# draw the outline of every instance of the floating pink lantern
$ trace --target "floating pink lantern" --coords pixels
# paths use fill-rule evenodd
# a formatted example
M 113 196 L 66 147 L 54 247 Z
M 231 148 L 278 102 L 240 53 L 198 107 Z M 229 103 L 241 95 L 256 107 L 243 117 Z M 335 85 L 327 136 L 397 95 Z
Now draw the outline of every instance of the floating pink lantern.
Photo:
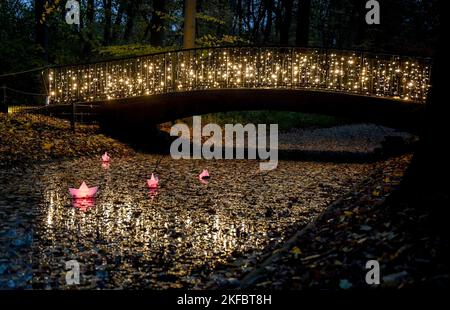
M 105 152 L 102 156 L 102 160 L 105 164 L 106 163 L 110 161 L 110 158 L 107 152 Z
M 76 199 L 83 198 L 90 198 L 94 197 L 97 191 L 98 191 L 98 187 L 88 187 L 84 181 L 78 189 L 74 188 L 69 188 L 69 191 L 72 197 L 72 198 Z
M 203 169 L 203 170 L 199 175 L 199 179 L 202 180 L 206 180 L 210 179 L 210 177 L 209 173 L 207 169 Z
M 147 181 L 147 185 L 149 188 L 153 188 L 153 189 L 158 187 L 159 180 L 157 176 L 156 178 L 152 172 L 151 178 L 148 180 Z

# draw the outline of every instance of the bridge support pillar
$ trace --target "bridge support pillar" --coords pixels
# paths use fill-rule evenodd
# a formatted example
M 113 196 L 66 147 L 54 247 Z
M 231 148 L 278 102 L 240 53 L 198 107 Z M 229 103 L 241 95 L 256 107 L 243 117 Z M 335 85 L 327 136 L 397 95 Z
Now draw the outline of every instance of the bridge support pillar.
M 107 110 L 106 113 L 102 113 L 99 122 L 102 132 L 131 145 L 139 149 L 156 151 L 158 152 L 168 150 L 170 145 L 170 138 L 167 134 L 160 131 L 156 123 L 142 119 L 131 118 L 115 110 Z

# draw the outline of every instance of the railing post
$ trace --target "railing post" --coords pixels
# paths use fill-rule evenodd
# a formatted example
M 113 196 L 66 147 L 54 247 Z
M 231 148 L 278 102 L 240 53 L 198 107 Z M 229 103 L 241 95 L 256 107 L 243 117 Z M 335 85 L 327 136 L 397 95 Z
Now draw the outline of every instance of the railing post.
M 73 99 L 72 103 L 71 116 L 71 129 L 74 134 L 76 131 L 75 121 L 76 109 L 75 102 Z
M 360 83 L 360 94 L 364 94 L 364 84 L 365 82 L 363 78 L 362 80 L 362 72 L 364 69 L 364 62 L 365 64 L 364 57 L 364 52 L 361 52 L 360 55 L 360 66 L 358 76 Z
M 8 113 L 8 107 L 6 101 L 6 86 L 4 85 L 2 86 L 3 92 L 3 102 L 1 107 L 0 112 L 7 113 Z
M 330 61 L 329 56 L 330 54 L 328 48 L 325 51 L 325 67 L 324 88 L 327 89 L 328 89 L 329 81 Z M 323 81 L 319 81 L 320 84 Z
M 294 49 L 292 46 L 290 49 L 291 71 L 291 76 L 290 81 L 291 85 L 291 89 L 294 89 Z
M 192 58 L 193 64 L 194 78 L 193 89 L 196 90 L 197 90 L 197 85 L 198 81 L 197 80 L 198 76 L 197 67 L 197 50 L 193 50 L 192 52 L 193 54 Z
M 164 70 L 163 68 L 164 72 L 164 86 L 162 92 L 163 93 L 167 93 L 167 88 L 168 90 L 167 83 L 167 54 L 164 54 Z M 172 88 L 173 90 L 173 87 Z
M 225 63 L 225 75 L 226 79 L 225 84 L 225 88 L 228 88 L 228 82 L 229 78 L 228 71 L 229 52 L 227 48 L 225 48 L 226 53 L 225 56 L 226 54 Z

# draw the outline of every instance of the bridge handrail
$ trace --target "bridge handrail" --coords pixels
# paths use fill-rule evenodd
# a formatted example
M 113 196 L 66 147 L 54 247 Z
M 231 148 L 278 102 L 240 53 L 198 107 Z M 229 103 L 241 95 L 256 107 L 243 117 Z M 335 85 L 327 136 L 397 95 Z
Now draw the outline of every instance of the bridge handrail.
M 49 94 L 51 103 L 67 103 L 75 101 L 100 101 L 179 91 L 238 88 L 258 88 L 323 90 L 412 101 L 419 103 L 425 103 L 430 84 L 431 59 L 427 58 L 374 53 L 362 51 L 293 47 L 258 47 L 250 46 L 228 47 L 224 46 L 169 51 L 79 65 L 55 66 L 48 69 Z
M 39 70 L 66 67 L 74 67 L 82 65 L 91 65 L 116 61 L 159 55 L 163 54 L 190 51 L 209 49 L 239 48 L 251 48 L 258 49 L 262 48 L 299 49 L 323 51 L 333 51 L 361 53 L 368 55 L 374 55 L 386 57 L 390 57 L 394 56 L 399 57 L 412 58 L 425 61 L 432 63 L 432 57 L 421 54 L 416 55 L 412 54 L 403 54 L 384 52 L 378 52 L 366 49 L 357 48 L 353 49 L 347 48 L 330 48 L 310 46 L 306 47 L 291 45 L 280 46 L 278 45 L 246 45 L 241 45 L 219 46 L 201 47 L 197 47 L 185 49 L 171 49 L 148 53 L 144 54 L 125 56 L 113 57 L 106 59 L 95 60 L 89 61 L 64 64 L 53 64 L 32 70 Z

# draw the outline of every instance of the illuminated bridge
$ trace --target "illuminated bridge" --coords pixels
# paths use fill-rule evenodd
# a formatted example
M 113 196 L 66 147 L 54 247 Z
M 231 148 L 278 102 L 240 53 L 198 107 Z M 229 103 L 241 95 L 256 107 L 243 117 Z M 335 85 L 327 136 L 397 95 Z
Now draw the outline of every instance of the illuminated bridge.
M 112 111 L 123 118 L 159 122 L 196 114 L 223 111 L 265 109 L 332 113 L 362 113 L 374 116 L 388 113 L 393 115 L 404 110 L 414 110 L 424 106 L 430 86 L 431 59 L 363 52 L 289 47 L 217 47 L 175 51 L 87 64 L 51 67 L 48 72 L 48 89 L 51 105 L 72 104 L 89 104 L 105 111 Z

